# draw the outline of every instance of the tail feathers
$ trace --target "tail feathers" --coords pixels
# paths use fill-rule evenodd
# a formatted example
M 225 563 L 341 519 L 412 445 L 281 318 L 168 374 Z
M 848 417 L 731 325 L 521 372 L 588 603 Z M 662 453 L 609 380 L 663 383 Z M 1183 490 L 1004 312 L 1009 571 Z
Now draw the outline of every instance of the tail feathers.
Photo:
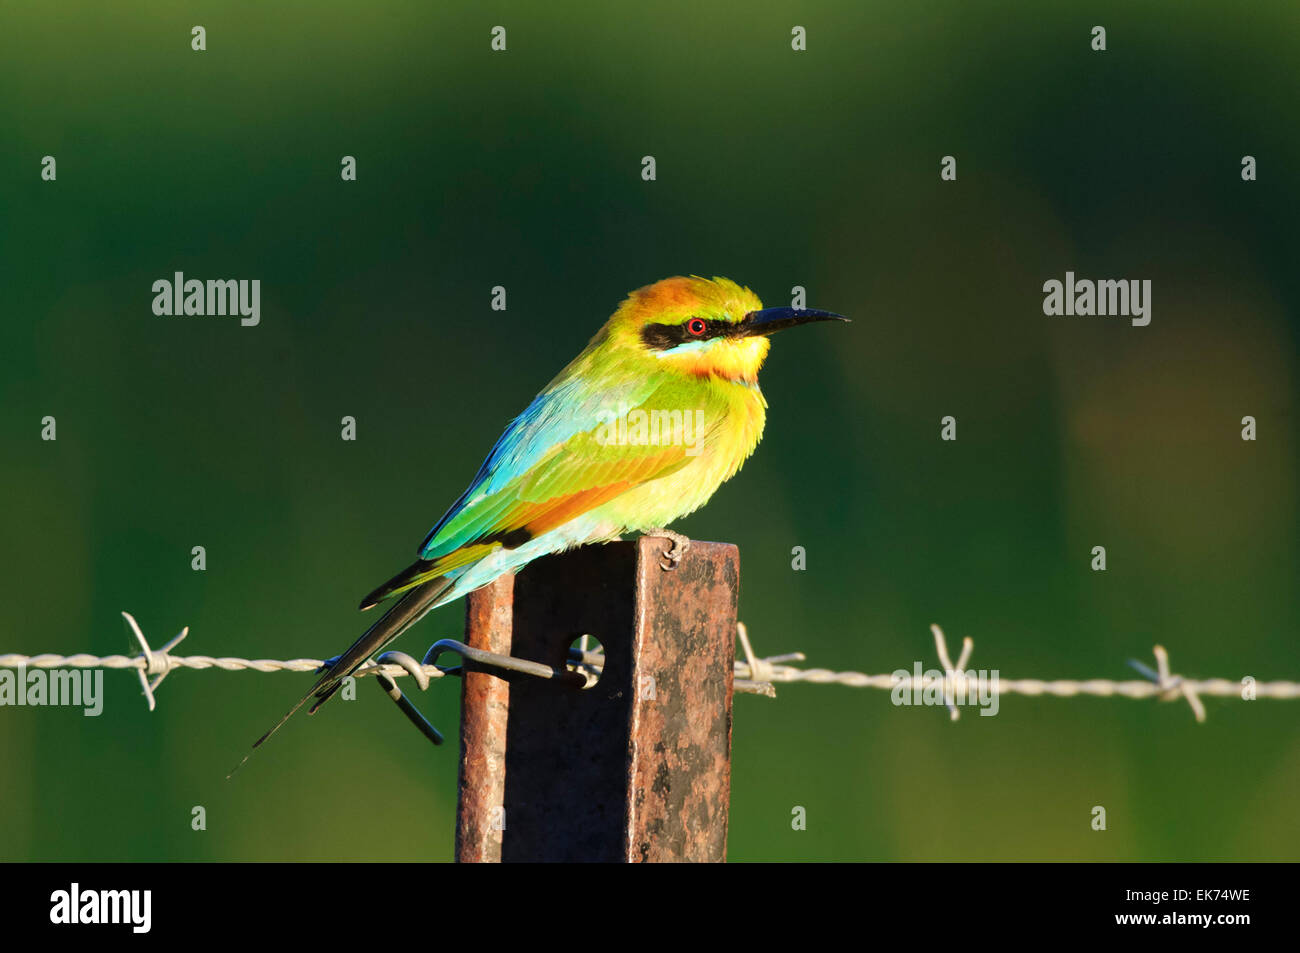
M 327 686 L 317 689 L 313 693 L 317 700 L 308 711 L 309 715 L 315 714 L 317 710 L 337 692 L 343 684 L 342 676 L 340 679 Z
M 359 608 L 363 611 L 368 610 L 388 598 L 408 590 L 442 574 L 441 569 L 434 560 L 418 560 L 368 594 L 362 601 Z
M 316 699 L 308 713 L 313 713 L 336 693 L 343 683 L 343 679 L 360 668 L 371 655 L 378 652 L 426 614 L 452 586 L 454 580 L 444 577 L 440 577 L 424 582 L 408 592 L 358 638 L 348 650 L 338 657 L 311 688 L 280 720 L 253 744 L 252 749 L 256 750 L 271 737 L 309 700 Z M 252 755 L 251 750 L 228 776 L 232 776 Z

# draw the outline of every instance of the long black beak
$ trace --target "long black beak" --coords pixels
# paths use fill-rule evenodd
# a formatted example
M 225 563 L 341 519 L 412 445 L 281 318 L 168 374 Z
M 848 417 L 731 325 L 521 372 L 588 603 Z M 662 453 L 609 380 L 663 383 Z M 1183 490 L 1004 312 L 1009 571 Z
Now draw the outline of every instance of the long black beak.
M 786 307 L 764 309 L 747 313 L 741 325 L 743 336 L 768 335 L 780 330 L 808 323 L 820 321 L 850 321 L 847 317 L 831 312 L 812 309 L 798 309 Z

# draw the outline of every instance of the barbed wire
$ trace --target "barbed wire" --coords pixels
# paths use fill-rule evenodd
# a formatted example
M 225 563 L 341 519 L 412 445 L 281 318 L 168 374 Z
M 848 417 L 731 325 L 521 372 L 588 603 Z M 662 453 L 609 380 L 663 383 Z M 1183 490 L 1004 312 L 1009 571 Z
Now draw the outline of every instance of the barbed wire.
M 1237 681 L 1222 678 L 1192 679 L 1171 672 L 1167 649 L 1159 645 L 1153 647 L 1156 669 L 1132 659 L 1128 664 L 1145 676 L 1145 680 L 1116 681 L 1105 679 L 1074 680 L 1008 679 L 999 676 L 985 685 L 994 695 L 1013 695 L 1063 697 L 1093 696 L 1170 701 L 1182 697 L 1188 702 L 1198 722 L 1206 721 L 1206 712 L 1200 696 L 1235 698 L 1241 700 L 1264 698 L 1287 700 L 1300 699 L 1300 683 L 1285 681 L 1260 682 L 1249 676 Z M 973 697 L 972 688 L 979 689 L 978 678 L 965 670 L 973 650 L 973 639 L 963 638 L 962 652 L 956 664 L 951 663 L 944 634 L 938 625 L 931 625 L 942 674 L 915 676 L 896 673 L 875 675 L 819 669 L 803 669 L 781 664 L 764 666 L 776 659 L 738 662 L 737 673 L 773 682 L 803 682 L 891 690 L 940 690 L 953 721 L 961 714 L 953 698 Z M 743 623 L 738 623 L 738 634 L 744 647 L 748 642 Z
M 940 626 L 930 626 L 941 669 L 918 674 L 904 671 L 876 675 L 819 668 L 799 668 L 788 663 L 806 661 L 802 651 L 760 658 L 754 652 L 745 623 L 737 623 L 737 637 L 745 659 L 734 662 L 735 691 L 775 697 L 775 683 L 832 684 L 935 696 L 942 700 L 954 721 L 960 716 L 960 704 L 1003 695 L 1062 697 L 1092 696 L 1187 701 L 1199 723 L 1207 717 L 1201 697 L 1300 700 L 1300 683 L 1285 681 L 1260 682 L 1249 676 L 1237 681 L 1223 678 L 1191 679 L 1171 672 L 1167 650 L 1154 646 L 1155 669 L 1132 659 L 1128 663 L 1145 677 L 1141 680 L 1009 679 L 966 670 L 973 650 L 973 639 L 964 637 L 960 657 L 953 664 Z M 167 675 L 178 669 L 272 672 L 320 672 L 329 661 L 304 658 L 284 660 L 170 654 L 189 634 L 188 626 L 159 649 L 151 649 L 133 615 L 122 613 L 128 628 L 142 649 L 136 656 L 76 654 L 0 654 L 0 669 L 102 668 L 136 670 L 151 711 L 156 707 L 155 691 Z M 466 668 L 506 675 L 512 673 L 592 685 L 603 669 L 604 653 L 571 648 L 568 668 L 559 671 L 545 664 L 470 648 L 454 639 L 435 642 L 421 663 L 403 652 L 389 651 L 353 672 L 354 677 L 376 676 L 401 703 L 391 679 L 411 675 L 424 691 L 432 679 L 461 674 Z M 447 650 L 461 655 L 463 665 L 449 668 L 434 663 Z

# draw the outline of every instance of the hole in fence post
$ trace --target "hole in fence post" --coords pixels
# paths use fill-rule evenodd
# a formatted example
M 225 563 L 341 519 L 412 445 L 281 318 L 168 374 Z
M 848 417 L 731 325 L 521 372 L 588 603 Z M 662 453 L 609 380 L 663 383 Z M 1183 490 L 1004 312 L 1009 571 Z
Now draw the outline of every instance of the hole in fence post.
M 596 657 L 604 654 L 604 648 L 600 641 L 590 634 L 584 634 L 575 639 L 569 647 L 568 654 L 570 661 L 570 667 L 588 678 L 583 690 L 590 690 L 598 684 L 601 675 L 600 666 L 604 660 Z

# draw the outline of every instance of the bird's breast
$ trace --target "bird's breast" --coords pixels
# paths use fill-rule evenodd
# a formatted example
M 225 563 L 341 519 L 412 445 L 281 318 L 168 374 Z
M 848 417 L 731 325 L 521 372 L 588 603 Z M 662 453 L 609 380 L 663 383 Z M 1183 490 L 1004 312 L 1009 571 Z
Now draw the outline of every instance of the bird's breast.
M 603 507 L 603 515 L 632 531 L 665 526 L 703 506 L 723 483 L 737 473 L 760 441 L 764 429 L 766 403 L 758 386 L 727 382 L 718 382 L 701 390 L 695 407 L 681 407 L 682 426 L 673 438 L 681 442 L 683 464 L 672 472 L 631 489 Z

